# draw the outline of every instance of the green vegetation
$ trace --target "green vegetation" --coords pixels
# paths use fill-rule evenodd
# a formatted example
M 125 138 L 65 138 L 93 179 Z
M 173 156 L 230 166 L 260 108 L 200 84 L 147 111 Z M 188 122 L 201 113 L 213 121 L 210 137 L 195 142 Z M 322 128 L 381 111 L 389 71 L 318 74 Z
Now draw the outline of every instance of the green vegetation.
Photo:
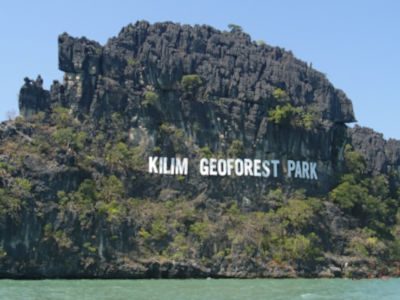
M 128 58 L 127 61 L 128 66 L 133 66 L 137 65 L 137 61 L 133 58 Z
M 263 40 L 257 40 L 256 43 L 258 46 L 262 46 L 266 45 L 266 42 Z
M 64 128 L 70 126 L 75 123 L 76 125 L 76 122 L 71 114 L 69 109 L 59 106 L 57 107 L 56 107 L 52 110 L 51 119 L 56 125 L 56 126 L 60 128 Z
M 79 212 L 80 219 L 82 224 L 86 222 L 87 213 L 93 212 L 106 217 L 108 222 L 113 223 L 117 223 L 121 221 L 123 217 L 122 211 L 125 209 L 122 204 L 123 199 L 125 199 L 125 190 L 122 181 L 112 174 L 111 176 L 102 178 L 101 182 L 97 182 L 90 179 L 85 179 L 80 185 L 76 192 L 66 193 L 60 190 L 57 194 L 58 200 L 63 209 L 68 209 L 69 205 Z
M 200 157 L 205 158 L 211 158 L 213 156 L 213 152 L 211 150 L 208 146 L 206 146 L 199 149 L 199 151 Z
M 6 256 L 7 256 L 7 252 L 2 248 L 4 247 L 0 247 L 0 259 Z
M 345 147 L 344 152 L 346 167 L 348 172 L 353 174 L 360 175 L 365 172 L 366 164 L 364 159 L 362 155 L 352 149 L 351 145 L 347 144 Z
M 52 136 L 55 142 L 61 146 L 67 148 L 71 148 L 78 151 L 83 149 L 85 141 L 86 141 L 87 134 L 84 132 L 74 132 L 74 130 L 70 128 L 60 128 L 55 131 Z
M 367 228 L 359 230 L 355 230 L 353 235 L 347 248 L 346 247 L 346 252 L 350 255 L 366 258 L 371 257 L 379 257 L 383 255 L 387 252 L 387 246 L 376 236 L 375 232 Z
M 142 169 L 146 162 L 142 156 L 143 150 L 141 147 L 137 147 L 129 148 L 128 145 L 123 142 L 119 142 L 115 144 L 107 143 L 105 148 L 104 157 L 106 162 L 110 167 L 114 171 L 120 171 L 128 169 Z
M 160 137 L 163 139 L 164 143 L 172 144 L 174 150 L 176 154 L 181 154 L 185 153 L 186 149 L 185 143 L 186 144 L 185 138 L 183 130 L 178 128 L 172 124 L 166 123 L 162 123 L 159 128 Z
M 269 120 L 276 124 L 279 124 L 288 123 L 296 118 L 300 115 L 302 111 L 301 108 L 294 107 L 290 104 L 286 104 L 283 106 L 279 105 L 269 112 Z
M 106 146 L 105 159 L 108 164 L 114 169 L 118 167 L 119 166 L 123 165 L 128 161 L 130 154 L 129 148 L 128 147 L 125 143 L 121 142 L 118 143 L 114 145 L 108 143 Z
M 202 81 L 199 75 L 193 74 L 189 74 L 191 75 L 184 75 L 181 80 L 181 84 L 183 89 L 186 93 L 193 93 L 201 86 L 202 82 Z
M 243 141 L 237 140 L 233 140 L 228 150 L 228 156 L 233 158 L 240 157 L 244 155 L 244 146 L 242 142 Z
M 309 112 L 305 112 L 303 108 L 299 107 L 295 107 L 288 103 L 282 106 L 278 105 L 269 111 L 269 120 L 275 124 L 280 125 L 290 125 L 294 127 L 303 128 L 307 130 L 311 130 L 315 127 L 316 123 L 316 119 L 313 114 Z
M 280 88 L 275 88 L 272 94 L 274 98 L 279 104 L 268 111 L 269 116 L 269 120 L 276 124 L 281 125 L 289 125 L 294 127 L 303 128 L 307 130 L 312 130 L 317 124 L 317 117 L 314 113 L 312 107 L 306 110 L 302 107 L 296 107 L 289 103 L 290 98 L 285 90 Z
M 85 263 L 92 264 L 99 261 L 102 252 L 107 259 L 111 253 L 124 253 L 122 259 L 128 263 L 133 256 L 145 260 L 195 262 L 208 268 L 221 264 L 228 265 L 234 261 L 246 265 L 267 265 L 278 269 L 317 270 L 331 263 L 330 255 L 361 264 L 367 262 L 376 269 L 397 264 L 400 259 L 400 176 L 395 167 L 389 175 L 369 174 L 363 156 L 348 145 L 344 146 L 343 159 L 344 172 L 329 194 L 311 198 L 305 190 L 289 190 L 283 186 L 269 187 L 256 196 L 250 194 L 248 199 L 235 195 L 218 200 L 205 193 L 200 195 L 192 192 L 198 182 L 189 176 L 151 177 L 146 172 L 146 157 L 151 153 L 155 155 L 191 155 L 190 149 L 196 149 L 186 137 L 185 131 L 171 123 L 156 123 L 153 127 L 155 142 L 146 143 L 139 139 L 140 130 L 131 125 L 129 116 L 109 112 L 100 118 L 98 131 L 73 117 L 68 109 L 58 107 L 48 116 L 39 115 L 28 122 L 20 119 L 21 125 L 33 132 L 29 139 L 18 141 L 7 139 L 0 145 L 0 219 L 22 229 L 26 216 L 35 217 L 40 243 L 60 255 L 69 254 L 80 255 Z M 274 95 L 276 106 L 269 113 L 269 120 L 276 124 L 312 130 L 316 125 L 315 114 L 300 107 L 295 107 L 286 101 L 288 96 L 284 90 L 276 89 Z M 215 153 L 208 145 L 198 149 L 197 157 L 242 157 L 245 153 L 245 146 L 239 138 L 226 145 L 225 153 Z M 48 173 L 43 174 L 49 179 L 49 186 L 43 186 L 27 167 L 38 168 L 44 164 Z M 182 87 L 189 91 L 197 88 L 202 81 L 194 75 L 182 81 Z M 155 92 L 148 91 L 143 95 L 146 106 L 157 105 L 159 99 Z M 236 185 L 238 181 L 226 182 L 226 178 L 219 178 L 215 182 L 216 191 Z M 0 260 L 9 258 L 4 249 L 0 247 Z M 188 193 L 181 192 L 188 186 Z M 52 173 L 60 169 L 62 173 Z
M 231 32 L 242 32 L 243 30 L 241 26 L 234 24 L 228 24 L 228 28 L 229 28 Z
M 19 197 L 21 198 L 25 198 L 28 196 L 29 196 L 32 186 L 31 182 L 28 179 L 24 178 L 16 178 L 15 181 L 14 190 L 14 194 Z
M 0 218 L 1 218 L 8 215 L 14 219 L 18 217 L 20 209 L 21 209 L 21 200 L 13 195 L 10 191 L 3 189 L 0 188 Z
M 150 234 L 152 239 L 158 240 L 162 240 L 166 238 L 168 234 L 168 231 L 166 225 L 165 220 L 158 218 L 160 219 L 157 219 L 152 223 L 151 228 Z
M 142 102 L 142 104 L 147 107 L 153 106 L 152 107 L 156 106 L 159 102 L 159 96 L 156 92 L 150 91 L 146 91 L 144 94 L 144 98 Z
M 372 177 L 365 175 L 365 162 L 362 156 L 358 153 L 354 151 L 347 145 L 345 148 L 345 159 L 347 170 L 347 174 L 343 175 L 338 186 L 333 189 L 329 195 L 331 201 L 335 202 L 341 209 L 360 219 L 361 224 L 369 228 L 372 232 L 386 236 L 391 235 L 387 226 L 390 220 L 394 220 L 399 206 L 398 201 L 394 200 L 390 188 L 388 179 L 383 175 L 379 175 Z
M 15 221 L 19 220 L 20 214 L 23 207 L 26 203 L 25 201 L 31 197 L 32 184 L 28 179 L 20 177 L 16 177 L 9 181 L 4 187 L 0 188 L 0 219 L 6 217 L 10 217 Z M 9 167 L 2 165 L 7 169 Z M 7 172 L 5 175 L 8 176 Z
M 72 241 L 68 236 L 66 232 L 62 230 L 58 230 L 52 233 L 52 237 L 56 243 L 59 248 L 64 248 L 69 250 L 72 245 Z
M 200 241 L 204 240 L 208 236 L 210 232 L 209 223 L 205 222 L 197 222 L 191 225 L 189 230 L 195 237 L 197 239 Z
M 279 88 L 275 88 L 273 92 L 273 97 L 277 100 L 279 101 L 288 100 L 288 96 L 286 92 L 283 89 Z
M 85 242 L 83 245 L 84 248 L 88 251 L 93 254 L 97 252 L 97 248 L 94 246 L 89 242 Z

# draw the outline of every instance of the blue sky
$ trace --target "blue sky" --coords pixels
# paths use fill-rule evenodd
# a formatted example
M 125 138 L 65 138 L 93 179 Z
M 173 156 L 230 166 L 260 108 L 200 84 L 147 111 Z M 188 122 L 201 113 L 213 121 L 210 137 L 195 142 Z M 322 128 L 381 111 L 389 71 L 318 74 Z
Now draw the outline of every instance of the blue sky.
M 18 111 L 17 96 L 25 76 L 36 78 L 37 74 L 41 74 L 48 88 L 53 79 L 61 79 L 62 75 L 57 66 L 57 36 L 65 31 L 75 36 L 83 36 L 105 43 L 109 37 L 116 35 L 123 25 L 143 19 L 153 22 L 166 20 L 189 24 L 208 24 L 223 30 L 231 23 L 238 24 L 256 40 L 263 40 L 269 44 L 291 50 L 298 58 L 312 63 L 313 67 L 326 74 L 333 84 L 344 91 L 353 102 L 358 124 L 372 128 L 384 134 L 386 138 L 400 138 L 400 91 L 400 1 L 319 1 L 315 0 L 295 1 L 237 1 L 233 0 L 225 1 L 210 0 L 194 1 L 143 1 L 55 1 L 8 1 L 0 3 L 0 63 L 1 69 L 0 120 L 6 119 L 6 111 Z

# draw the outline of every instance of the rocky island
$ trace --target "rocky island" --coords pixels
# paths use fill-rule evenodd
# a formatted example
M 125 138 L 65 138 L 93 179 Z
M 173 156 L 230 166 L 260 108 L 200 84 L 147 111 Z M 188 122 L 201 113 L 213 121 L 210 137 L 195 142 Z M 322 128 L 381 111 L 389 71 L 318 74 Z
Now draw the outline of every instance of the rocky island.
M 325 75 L 283 49 L 255 41 L 238 26 L 231 26 L 231 31 L 221 31 L 208 26 L 190 26 L 168 22 L 151 24 L 141 20 L 125 27 L 104 45 L 88 39 L 71 37 L 66 32 L 58 37 L 59 69 L 64 72 L 63 82 L 54 81 L 49 90 L 44 89 L 41 76 L 34 80 L 26 78 L 19 95 L 20 117 L 0 123 L 0 278 L 212 278 L 360 277 L 399 276 L 400 270 L 400 141 L 386 139 L 371 129 L 356 126 L 349 129 L 348 124 L 356 122 L 351 101 L 328 81 Z M 158 172 L 165 162 L 155 158 L 174 158 L 174 173 Z M 209 171 L 198 171 L 205 158 Z M 166 160 L 164 170 L 171 169 L 171 160 Z M 247 159 L 253 164 L 246 170 Z

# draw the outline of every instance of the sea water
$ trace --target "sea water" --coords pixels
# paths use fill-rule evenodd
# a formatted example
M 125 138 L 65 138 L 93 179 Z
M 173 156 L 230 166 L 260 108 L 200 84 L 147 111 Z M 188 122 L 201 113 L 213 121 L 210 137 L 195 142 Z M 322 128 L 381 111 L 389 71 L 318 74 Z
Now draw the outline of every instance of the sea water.
M 251 279 L 247 280 L 225 279 L 205 279 L 203 280 L 35 280 L 31 281 L 19 280 L 0 280 L 0 300 L 11 300 L 44 300 L 49 299 L 53 300 L 60 299 L 65 300 L 114 300 L 137 299 L 150 300 L 154 299 L 189 300 L 193 299 L 216 300 L 228 299 L 232 300 L 263 299 L 290 300 L 301 299 L 364 300 L 368 299 L 389 300 L 400 300 L 400 279 L 351 280 L 341 279 Z

